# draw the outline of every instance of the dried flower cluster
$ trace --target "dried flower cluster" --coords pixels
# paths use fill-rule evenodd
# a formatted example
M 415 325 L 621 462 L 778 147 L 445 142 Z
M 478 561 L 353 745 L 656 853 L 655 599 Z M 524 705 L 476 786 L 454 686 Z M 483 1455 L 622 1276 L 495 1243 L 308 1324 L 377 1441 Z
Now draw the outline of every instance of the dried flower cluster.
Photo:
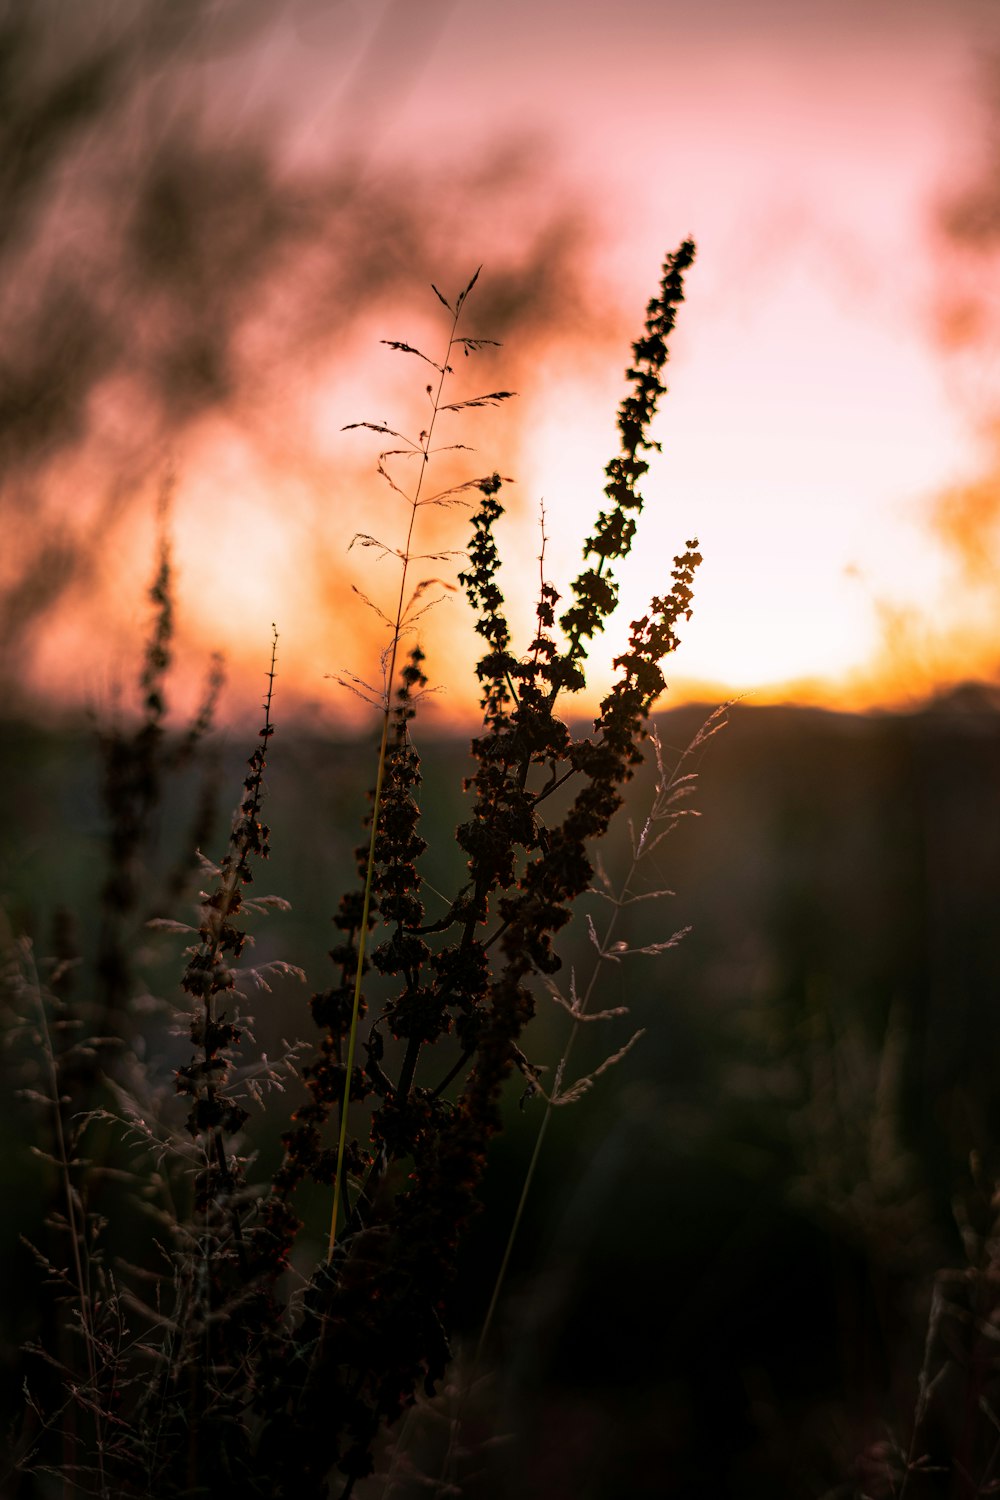
M 690 541 L 674 560 L 670 585 L 635 621 L 590 734 L 575 737 L 562 715 L 563 695 L 584 688 L 587 648 L 618 604 L 612 567 L 632 546 L 668 347 L 694 246 L 686 241 L 667 261 L 627 373 L 630 389 L 617 417 L 623 451 L 607 466 L 606 504 L 584 546 L 584 565 L 566 606 L 542 573 L 533 640 L 519 654 L 505 616 L 495 531 L 504 481 L 495 473 L 425 498 L 420 491 L 437 414 L 507 399 L 504 390 L 446 404 L 441 396 L 454 349 L 472 354 L 490 341 L 457 337 L 458 318 L 474 280 L 448 309 L 453 324 L 432 399 L 433 419 L 416 441 L 373 423 L 420 459 L 389 661 L 389 686 L 368 846 L 358 852 L 358 887 L 344 895 L 335 917 L 334 983 L 309 1002 L 319 1036 L 301 1072 L 307 1090 L 284 1137 L 284 1160 L 264 1192 L 247 1186 L 238 1050 L 245 1029 L 236 1007 L 246 912 L 268 906 L 243 894 L 269 844 L 261 813 L 265 757 L 271 735 L 272 658 L 261 743 L 252 758 L 226 853 L 205 896 L 181 984 L 193 1003 L 189 1032 L 194 1056 L 176 1070 L 176 1090 L 187 1102 L 188 1157 L 196 1157 L 192 1211 L 176 1224 L 169 1277 L 160 1278 L 141 1347 L 148 1375 L 89 1429 L 102 1437 L 102 1469 L 79 1487 L 103 1495 L 321 1498 L 337 1473 L 341 1497 L 369 1472 L 378 1431 L 443 1376 L 449 1360 L 448 1299 L 463 1231 L 478 1205 L 489 1143 L 501 1126 L 500 1091 L 518 1069 L 532 1088 L 538 1075 L 524 1050 L 524 1032 L 535 1011 L 535 983 L 560 967 L 554 941 L 594 877 L 593 846 L 607 831 L 641 755 L 650 709 L 665 686 L 661 662 L 676 646 L 679 623 L 690 615 L 698 543 Z M 473 743 L 468 815 L 455 833 L 466 867 L 440 921 L 426 921 L 421 885 L 420 764 L 409 730 L 426 682 L 420 647 L 409 648 L 395 682 L 400 641 L 419 619 L 424 584 L 406 584 L 418 506 L 471 495 L 477 498 L 462 583 L 485 647 L 477 667 L 484 725 Z M 282 1280 L 299 1230 L 294 1192 L 307 1179 L 335 1190 L 335 1235 L 296 1308 L 287 1307 Z M 161 710 L 158 683 L 167 661 L 169 591 L 164 577 L 146 674 L 147 741 L 157 740 Z M 428 360 L 419 350 L 397 341 L 393 349 Z

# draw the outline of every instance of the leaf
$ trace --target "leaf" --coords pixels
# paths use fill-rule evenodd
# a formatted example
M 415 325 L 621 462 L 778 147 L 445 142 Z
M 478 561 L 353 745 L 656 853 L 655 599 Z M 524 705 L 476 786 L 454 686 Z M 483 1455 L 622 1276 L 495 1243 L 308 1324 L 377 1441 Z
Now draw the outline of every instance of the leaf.
M 580 1079 L 564 1092 L 552 1095 L 551 1102 L 555 1107 L 574 1103 L 592 1088 L 596 1080 L 618 1063 L 623 1060 L 645 1034 L 645 1029 L 638 1029 L 624 1046 L 609 1056 L 591 1073 Z
M 669 897 L 676 897 L 676 892 L 668 888 L 663 888 L 656 890 L 634 894 L 619 900 L 616 904 L 622 907 L 649 900 L 658 900 Z
M 291 904 L 283 898 L 276 896 L 261 896 L 263 897 L 248 898 L 244 897 L 241 910 L 245 913 L 256 915 L 264 915 L 270 910 L 291 911 Z
M 456 586 L 440 578 L 433 577 L 421 580 L 414 588 L 404 610 L 404 618 L 408 619 L 411 607 L 428 589 L 435 585 L 440 586 L 449 592 L 456 592 Z
M 668 940 L 630 948 L 626 944 L 614 945 L 619 956 L 649 955 L 655 956 L 677 946 L 692 930 L 692 926 L 687 926 L 673 933 Z
M 262 965 L 237 971 L 240 977 L 252 981 L 257 988 L 267 993 L 271 993 L 271 986 L 268 982 L 268 977 L 282 976 L 298 978 L 302 983 L 306 982 L 306 974 L 302 968 L 281 960 L 273 960 Z
M 370 609 L 388 626 L 392 629 L 392 622 L 382 609 L 373 602 L 361 589 L 354 585 L 351 585 L 352 590 L 361 600 Z
M 362 547 L 378 549 L 382 555 L 399 555 L 396 549 L 391 548 L 372 535 L 364 533 L 356 533 L 352 538 L 347 549 L 348 553 L 357 544 Z
M 379 462 L 377 466 L 377 474 L 382 477 L 392 490 L 409 504 L 413 504 L 412 497 L 397 483 L 384 465 L 383 460 L 395 455 L 384 453 L 379 456 Z M 409 452 L 406 456 L 412 456 Z
M 396 351 L 412 354 L 425 361 L 440 373 L 453 373 L 450 366 L 442 366 L 413 346 L 401 341 L 381 340 L 382 344 Z
M 362 428 L 368 429 L 380 434 L 394 437 L 407 444 L 409 450 L 419 450 L 419 445 L 415 443 L 405 435 L 383 424 L 362 421 L 345 425 L 341 430 L 344 431 Z
M 445 595 L 436 596 L 415 610 L 413 606 L 424 590 L 432 584 L 437 583 L 450 592 L 456 592 L 455 586 L 438 579 L 430 579 L 417 586 L 402 616 L 401 626 L 408 634 L 413 633 L 414 626 L 428 611 L 444 600 Z M 433 690 L 425 688 L 425 692 Z
M 430 505 L 446 505 L 457 502 L 455 497 L 461 496 L 473 490 L 481 491 L 484 480 L 481 478 L 468 480 L 447 488 L 419 501 L 419 506 Z
M 461 306 L 475 285 L 478 279 L 482 269 L 482 265 L 480 265 L 475 272 L 465 289 L 459 296 L 456 303 L 456 309 Z
M 553 1001 L 577 1022 L 586 1023 L 614 1019 L 629 1014 L 628 1006 L 621 1006 L 599 1011 L 584 1011 L 581 1007 L 582 1003 L 575 991 L 575 976 L 574 974 L 571 989 L 572 1001 L 568 1001 L 554 983 L 548 977 L 543 977 L 543 982 L 548 990 Z
M 473 398 L 457 402 L 442 405 L 438 410 L 455 412 L 471 408 L 478 408 L 496 405 L 519 394 L 511 391 L 496 391 Z
M 454 316 L 455 310 L 435 285 L 431 282 L 431 288 L 439 300 L 448 311 Z
M 334 680 L 341 686 L 350 691 L 370 706 L 381 709 L 385 707 L 384 694 L 379 694 L 365 681 L 351 673 L 344 673 L 326 674 L 327 678 Z

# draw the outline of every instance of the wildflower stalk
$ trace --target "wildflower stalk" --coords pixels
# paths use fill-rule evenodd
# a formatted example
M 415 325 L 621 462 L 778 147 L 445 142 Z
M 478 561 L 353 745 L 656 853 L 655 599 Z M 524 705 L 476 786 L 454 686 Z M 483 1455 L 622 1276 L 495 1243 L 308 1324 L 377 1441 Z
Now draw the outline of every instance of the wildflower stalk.
M 453 315 L 444 359 L 438 366 L 437 390 L 431 385 L 425 387 L 432 403 L 429 423 L 411 449 L 419 458 L 420 469 L 410 503 L 410 514 L 405 544 L 401 557 L 400 585 L 384 681 L 381 734 L 371 818 L 371 830 L 365 867 L 361 924 L 359 929 L 353 995 L 334 1183 L 334 1194 L 328 1244 L 328 1258 L 332 1258 L 335 1249 L 346 1158 L 349 1107 L 361 1006 L 361 988 L 369 927 L 382 795 L 392 713 L 392 685 L 395 679 L 400 642 L 405 631 L 410 603 L 406 591 L 417 512 L 423 502 L 423 489 L 436 423 L 442 408 L 442 396 L 453 353 L 462 309 L 481 272 L 479 267 L 452 307 L 438 291 L 438 298 Z M 480 404 L 505 397 L 511 393 L 504 392 L 457 405 Z M 392 348 L 425 357 L 408 345 L 387 341 Z M 348 428 L 376 425 L 368 423 L 351 423 Z M 375 429 L 384 433 L 390 430 L 380 426 Z
M 192 1099 L 186 1127 L 194 1139 L 204 1138 L 204 1171 L 195 1201 L 204 1210 L 206 1247 L 216 1182 L 226 1203 L 241 1274 L 246 1275 L 245 1244 L 233 1193 L 238 1184 L 228 1160 L 224 1136 L 237 1134 L 247 1118 L 247 1111 L 228 1097 L 227 1086 L 232 1067 L 232 1050 L 241 1040 L 240 1026 L 218 1014 L 218 996 L 235 993 L 236 975 L 231 964 L 241 956 L 247 935 L 236 924 L 244 905 L 242 887 L 252 882 L 251 855 L 265 860 L 269 851 L 269 830 L 260 821 L 266 759 L 274 729 L 271 719 L 278 635 L 274 628 L 260 743 L 250 760 L 241 802 L 234 819 L 228 850 L 220 866 L 216 891 L 203 902 L 198 944 L 192 948 L 181 984 L 200 1006 L 191 1017 L 190 1034 L 197 1051 L 191 1063 L 176 1070 L 176 1091 Z

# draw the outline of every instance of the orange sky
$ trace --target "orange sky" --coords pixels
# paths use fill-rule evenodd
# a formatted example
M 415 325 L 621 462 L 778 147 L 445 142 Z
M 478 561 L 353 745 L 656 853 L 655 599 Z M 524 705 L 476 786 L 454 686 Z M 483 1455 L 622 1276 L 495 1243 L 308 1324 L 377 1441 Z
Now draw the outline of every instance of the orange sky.
M 377 439 L 341 427 L 365 419 L 420 426 L 421 372 L 378 340 L 401 338 L 435 351 L 443 330 L 429 280 L 451 291 L 482 261 L 464 332 L 503 338 L 504 349 L 461 365 L 455 395 L 513 386 L 517 403 L 454 426 L 453 439 L 476 443 L 475 471 L 511 474 L 507 585 L 514 611 L 530 614 L 543 500 L 550 576 L 565 584 L 599 500 L 627 355 L 664 252 L 690 233 L 700 247 L 674 342 L 639 548 L 622 573 L 623 627 L 665 583 L 672 555 L 696 534 L 706 557 L 682 649 L 668 674 L 676 695 L 737 690 L 852 707 L 911 701 L 951 681 L 996 673 L 999 380 L 995 365 L 993 182 L 989 60 L 999 40 L 994 7 L 969 0 L 880 5 L 711 0 L 691 10 L 646 0 L 564 7 L 555 3 L 361 0 L 273 8 L 232 0 L 185 27 L 154 24 L 157 7 L 101 7 L 105 30 L 40 28 L 25 41 L 22 141 L 45 143 L 10 193 L 18 229 L 0 246 L 11 397 L 5 490 L 8 673 L 35 696 L 101 704 L 131 671 L 144 620 L 156 491 L 168 467 L 177 474 L 173 516 L 182 661 L 189 676 L 216 646 L 230 659 L 229 712 L 258 696 L 273 619 L 281 632 L 281 683 L 289 699 L 335 715 L 350 710 L 327 674 L 378 675 L 378 633 L 351 593 L 352 582 L 384 604 L 393 594 L 392 562 L 345 550 L 357 529 L 397 542 L 400 513 L 373 478 Z M 450 597 L 426 621 L 430 672 L 451 712 L 468 707 L 475 642 L 465 604 Z M 103 48 L 108 83 L 54 144 L 43 105 L 58 80 Z M 432 544 L 460 548 L 469 525 L 450 512 Z M 620 638 L 611 635 L 594 668 L 598 688 Z

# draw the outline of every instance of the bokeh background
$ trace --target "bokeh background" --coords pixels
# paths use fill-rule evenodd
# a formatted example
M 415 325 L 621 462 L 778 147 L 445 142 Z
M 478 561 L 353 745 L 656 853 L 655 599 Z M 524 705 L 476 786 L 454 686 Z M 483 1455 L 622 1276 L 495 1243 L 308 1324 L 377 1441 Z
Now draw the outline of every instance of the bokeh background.
M 432 344 L 443 335 L 431 281 L 451 295 L 483 265 L 466 332 L 505 341 L 456 375 L 457 386 L 518 390 L 503 416 L 462 425 L 483 469 L 511 475 L 511 561 L 537 555 L 540 504 L 551 521 L 548 563 L 557 584 L 573 575 L 582 520 L 598 502 L 625 356 L 664 252 L 690 233 L 700 246 L 673 352 L 673 392 L 658 429 L 667 450 L 651 481 L 644 543 L 623 579 L 628 606 L 655 592 L 681 539 L 697 533 L 707 557 L 676 691 L 715 685 L 850 707 L 917 701 L 937 684 L 993 672 L 995 603 L 997 19 L 990 3 L 754 3 L 575 5 L 572 24 L 556 4 L 313 0 L 57 5 L 4 7 L 2 242 L 5 670 L 11 687 L 34 703 L 102 701 L 125 668 L 114 647 L 140 620 L 157 490 L 171 474 L 185 642 L 227 652 L 234 681 L 254 696 L 273 618 L 284 634 L 283 690 L 322 715 L 349 712 L 324 677 L 347 666 L 364 674 L 376 631 L 348 587 L 371 582 L 369 558 L 346 553 L 359 513 L 390 535 L 398 517 L 375 477 L 373 445 L 341 428 L 361 419 L 421 425 L 423 390 L 414 364 L 380 346 L 380 338 Z M 438 678 L 453 718 L 475 703 L 464 669 L 451 681 L 442 661 Z M 457 607 L 428 625 L 430 641 L 458 636 Z
M 677 893 L 643 908 L 642 941 L 693 928 L 671 953 L 621 963 L 601 989 L 632 1012 L 579 1054 L 584 1069 L 642 1025 L 644 1040 L 577 1105 L 557 1113 L 519 1241 L 460 1476 L 468 1494 L 561 1497 L 882 1494 L 885 1443 L 908 1441 L 934 1273 L 975 1259 L 997 1165 L 997 899 L 1000 892 L 1000 369 L 1000 23 L 987 0 L 650 3 L 445 0 L 197 0 L 10 4 L 0 6 L 0 650 L 5 909 L 45 955 L 69 913 L 85 963 L 96 953 L 106 827 L 97 729 L 131 722 L 165 495 L 177 598 L 169 722 L 181 728 L 199 700 L 212 651 L 225 653 L 227 681 L 206 762 L 218 809 L 203 846 L 218 856 L 255 727 L 274 621 L 281 635 L 268 805 L 274 851 L 268 881 L 294 908 L 260 932 L 260 953 L 303 964 L 311 989 L 328 984 L 329 916 L 349 876 L 372 772 L 371 715 L 338 676 L 379 683 L 380 608 L 394 598 L 393 562 L 348 544 L 359 529 L 399 545 L 400 505 L 376 474 L 377 438 L 352 421 L 419 430 L 426 407 L 418 365 L 379 342 L 403 339 L 436 355 L 444 331 L 432 282 L 452 296 L 482 264 L 463 331 L 503 341 L 455 370 L 455 398 L 510 388 L 516 400 L 456 418 L 450 439 L 474 446 L 469 472 L 508 474 L 504 583 L 515 617 L 530 622 L 544 508 L 546 571 L 563 588 L 600 499 L 626 357 L 664 253 L 690 233 L 699 244 L 675 338 L 637 555 L 621 570 L 623 626 L 596 650 L 584 722 L 628 623 L 667 582 L 672 555 L 697 535 L 705 558 L 660 730 L 668 758 L 680 756 L 713 705 L 737 696 L 726 728 L 697 756 L 698 795 L 646 878 Z M 424 757 L 428 880 L 447 890 L 476 698 L 474 625 L 447 558 L 427 566 L 445 582 L 421 629 L 432 687 L 414 732 Z M 456 1301 L 460 1340 L 474 1344 L 538 1120 L 516 1093 Z M 13 1143 L 2 1159 L 12 1214 L 2 1249 L 7 1288 L 34 1274 L 15 1233 L 42 1233 L 37 1163 Z M 171 782 L 148 853 L 147 899 L 184 842 L 201 783 L 192 767 Z M 257 1017 L 262 1046 L 308 1032 L 307 989 L 286 985 Z M 7 1298 L 5 1392 L 17 1407 L 18 1340 L 38 1334 L 30 1298 Z M 178 970 L 169 942 L 143 938 L 135 985 L 168 991 Z M 463 547 L 464 514 L 423 515 L 426 552 Z M 543 996 L 529 1051 L 552 1067 L 565 1033 Z M 408 1438 L 414 1461 L 433 1474 L 442 1443 L 431 1412 Z M 2 1109 L 12 1143 L 33 1128 L 14 1076 Z M 592 955 L 584 923 L 567 938 L 565 965 L 584 973 Z M 651 797 L 647 765 L 629 803 L 637 820 Z M 606 862 L 628 863 L 624 823 Z

